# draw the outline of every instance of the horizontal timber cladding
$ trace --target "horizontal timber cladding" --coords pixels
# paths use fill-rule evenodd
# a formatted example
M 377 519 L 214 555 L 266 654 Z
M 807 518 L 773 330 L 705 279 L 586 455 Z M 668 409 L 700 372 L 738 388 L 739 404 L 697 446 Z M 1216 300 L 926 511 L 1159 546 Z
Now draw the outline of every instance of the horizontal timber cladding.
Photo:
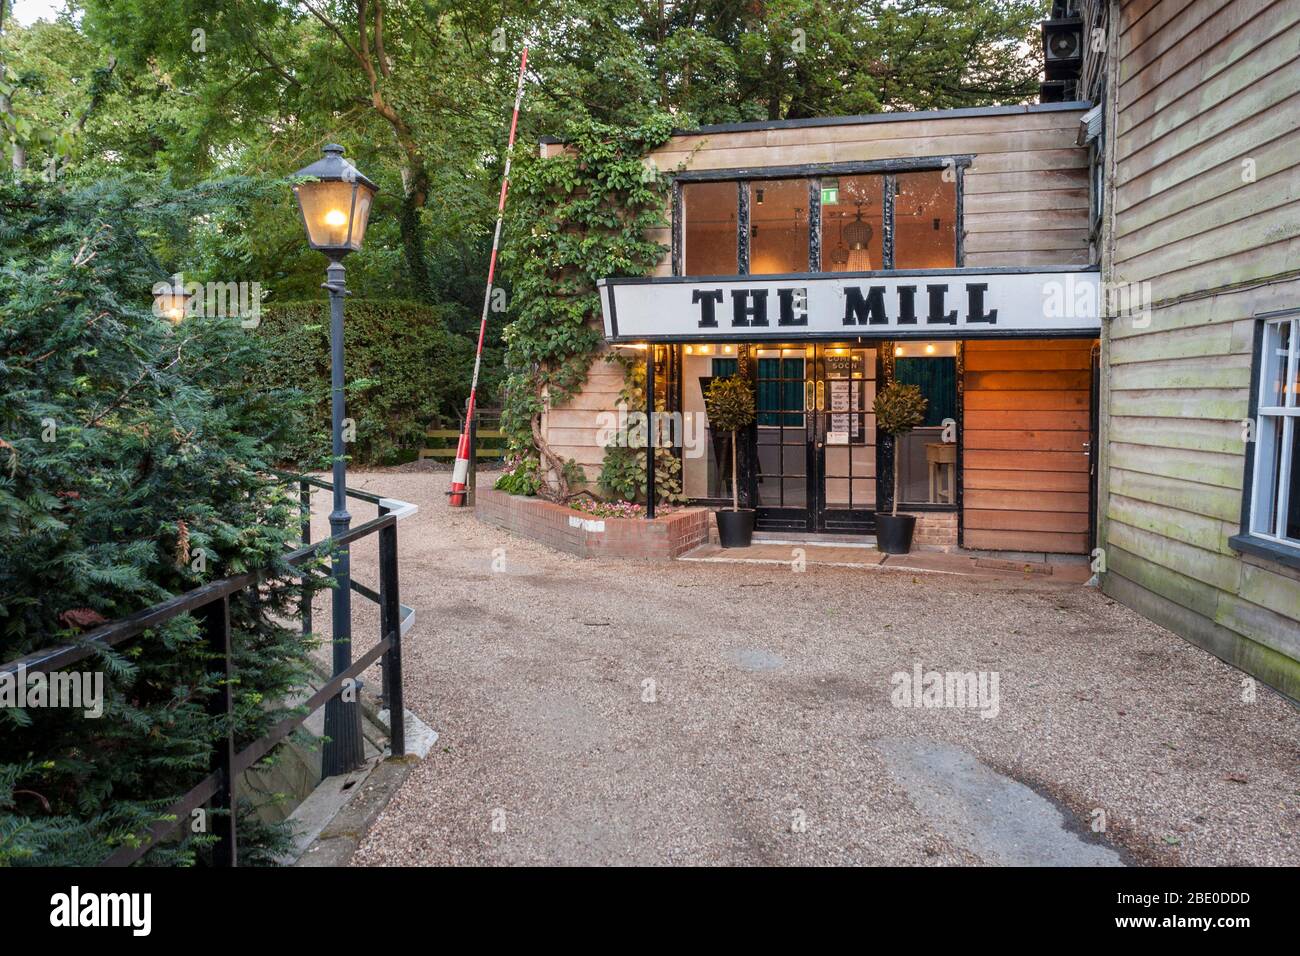
M 1107 569 L 1101 580 L 1105 592 L 1294 698 L 1300 699 L 1300 572 L 1270 559 L 1236 552 L 1229 540 L 1240 532 L 1246 457 L 1243 423 L 1248 417 L 1258 315 L 1300 306 L 1300 89 L 1300 5 L 1290 0 L 1147 0 L 1121 3 L 1115 24 L 1117 61 L 1111 65 L 1116 111 L 1112 142 L 1113 253 L 1107 281 L 1149 282 L 1147 315 L 1105 321 L 1106 396 L 1101 416 L 1103 450 L 1099 534 Z
M 1091 339 L 967 341 L 964 354 L 963 497 L 963 545 L 975 549 L 1087 553 L 1089 549 L 1089 455 Z
M 1300 3 L 1272 0 L 1166 0 L 1147 13 L 1143 5 L 1123 4 L 1117 26 L 1120 30 L 1114 168 L 1113 280 L 1151 283 L 1150 295 L 1157 302 L 1173 301 L 1210 290 L 1258 282 L 1300 269 L 1300 158 L 1296 130 L 1300 107 Z

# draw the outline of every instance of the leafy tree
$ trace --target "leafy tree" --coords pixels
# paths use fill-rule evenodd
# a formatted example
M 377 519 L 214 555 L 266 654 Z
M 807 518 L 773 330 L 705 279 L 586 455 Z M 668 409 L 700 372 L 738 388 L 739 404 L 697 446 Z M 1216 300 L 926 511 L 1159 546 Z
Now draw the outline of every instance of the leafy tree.
M 312 643 L 281 623 L 295 610 L 298 589 L 282 558 L 297 536 L 296 498 L 265 476 L 299 423 L 299 398 L 292 391 L 249 387 L 265 357 L 256 338 L 235 319 L 193 318 L 174 326 L 152 314 L 151 286 L 169 271 L 153 253 L 219 221 L 218 206 L 255 198 L 260 188 L 238 179 L 177 191 L 157 182 L 124 181 L 81 189 L 0 182 L 0 508 L 0 660 L 76 640 L 86 630 L 222 576 L 260 568 L 267 576 L 261 588 L 231 598 L 237 673 L 235 731 L 244 742 L 262 734 L 284 713 L 272 704 L 305 681 L 305 655 Z M 206 773 L 211 743 L 226 731 L 204 708 L 214 688 L 211 661 L 196 623 L 185 615 L 118 649 L 98 651 L 85 665 L 105 673 L 104 714 L 98 720 L 61 709 L 0 710 L 0 864 L 90 864 L 100 861 Z M 150 862 L 190 862 L 202 855 L 206 838 L 198 837 L 154 851 Z M 248 819 L 241 835 L 253 846 L 275 846 L 274 836 Z

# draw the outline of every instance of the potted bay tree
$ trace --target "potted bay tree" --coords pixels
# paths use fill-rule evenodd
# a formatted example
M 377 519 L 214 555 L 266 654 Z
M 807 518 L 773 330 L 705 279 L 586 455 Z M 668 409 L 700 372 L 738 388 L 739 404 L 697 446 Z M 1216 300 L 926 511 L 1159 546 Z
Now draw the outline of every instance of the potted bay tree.
M 877 392 L 873 405 L 878 430 L 891 436 L 894 441 L 894 457 L 892 509 L 890 513 L 877 513 L 877 546 L 880 551 L 891 554 L 904 554 L 910 551 L 916 519 L 913 515 L 898 515 L 900 461 L 898 451 L 900 437 L 924 422 L 928 402 L 917 386 L 892 381 Z
M 704 404 L 711 429 L 731 433 L 731 466 L 732 509 L 719 509 L 715 514 L 721 546 L 725 548 L 749 547 L 754 528 L 755 512 L 752 508 L 739 508 L 737 453 L 739 432 L 753 424 L 756 417 L 755 397 L 749 381 L 739 376 L 712 379 L 704 394 Z

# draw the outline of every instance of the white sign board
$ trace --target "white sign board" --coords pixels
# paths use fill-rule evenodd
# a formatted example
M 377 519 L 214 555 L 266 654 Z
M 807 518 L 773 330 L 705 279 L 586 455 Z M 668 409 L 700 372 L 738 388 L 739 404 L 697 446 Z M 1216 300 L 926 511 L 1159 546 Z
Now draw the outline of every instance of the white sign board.
M 610 341 L 685 341 L 874 337 L 891 338 L 963 338 L 1022 333 L 1095 335 L 1100 331 L 1099 277 L 1096 271 L 1067 270 L 1043 271 L 961 269 L 940 271 L 776 277 L 605 279 L 599 281 L 606 338 Z

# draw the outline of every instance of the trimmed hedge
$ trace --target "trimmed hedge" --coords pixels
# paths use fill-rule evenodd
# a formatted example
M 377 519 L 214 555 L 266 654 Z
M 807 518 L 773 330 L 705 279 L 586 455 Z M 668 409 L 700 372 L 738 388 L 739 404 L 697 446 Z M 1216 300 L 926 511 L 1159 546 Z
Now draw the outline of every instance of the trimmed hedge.
M 474 353 L 474 343 L 448 330 L 447 318 L 453 311 L 451 306 L 431 306 L 409 300 L 347 299 L 345 318 L 345 356 L 348 416 L 356 423 L 355 441 L 349 445 L 351 462 L 387 464 L 411 458 L 424 442 L 424 431 L 430 427 L 455 426 L 468 393 Z M 265 305 L 257 332 L 273 354 L 268 371 L 273 381 L 302 388 L 315 411 L 296 450 L 301 463 L 319 463 L 330 447 L 329 305 L 327 299 Z M 485 353 L 483 375 L 487 397 L 501 374 L 491 374 L 500 363 Z

